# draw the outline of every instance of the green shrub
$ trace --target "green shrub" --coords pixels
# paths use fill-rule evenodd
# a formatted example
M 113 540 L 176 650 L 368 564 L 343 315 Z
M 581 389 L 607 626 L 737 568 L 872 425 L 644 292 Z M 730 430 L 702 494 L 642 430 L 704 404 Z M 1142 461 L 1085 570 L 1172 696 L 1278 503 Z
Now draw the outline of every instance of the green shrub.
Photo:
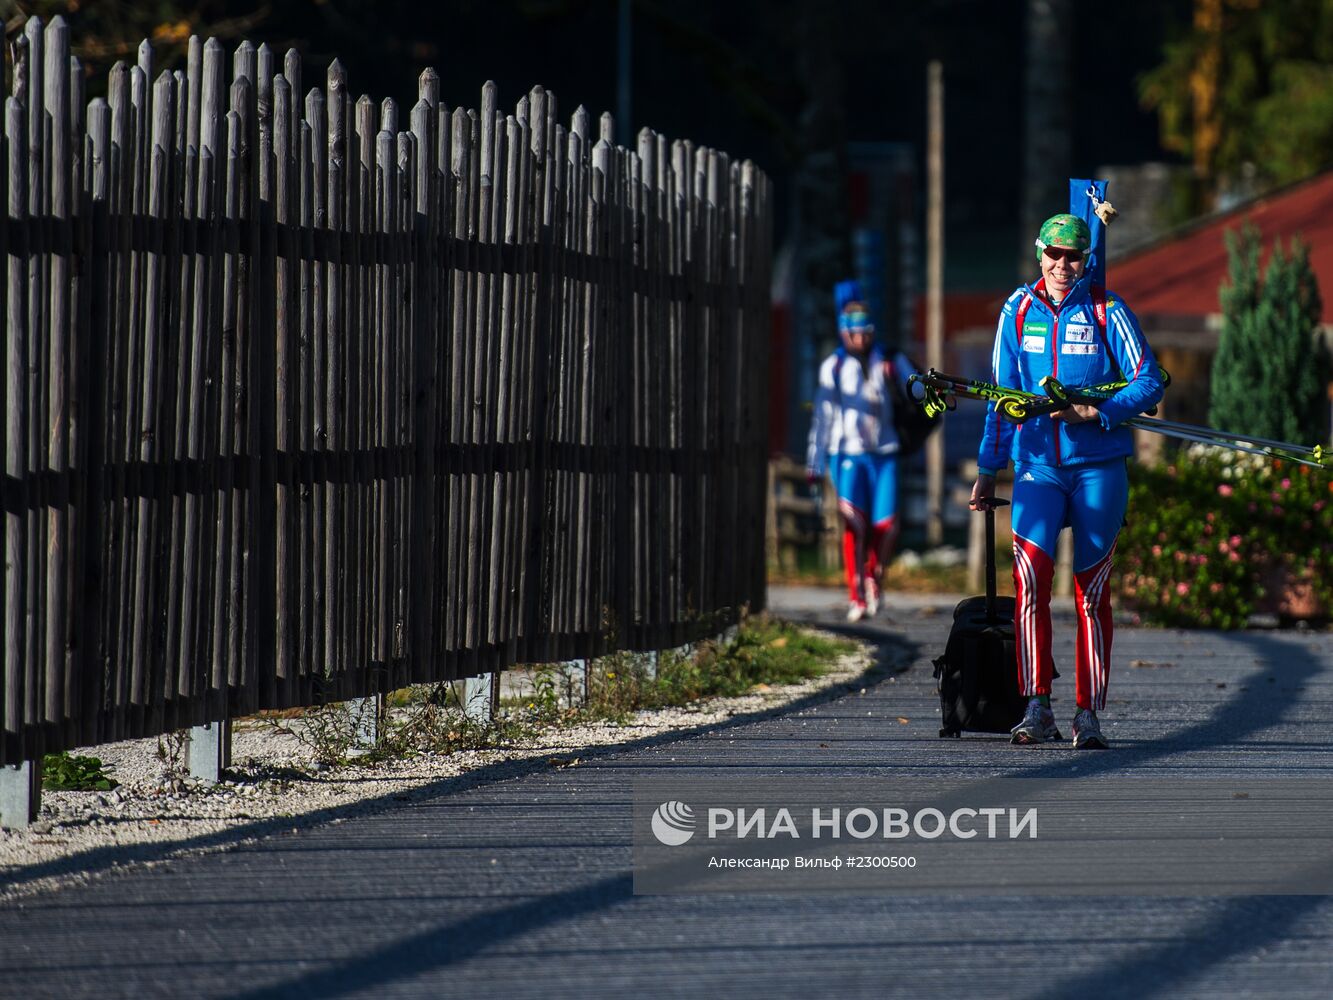
M 1128 523 L 1119 539 L 1116 578 L 1122 602 L 1154 624 L 1234 629 L 1244 627 L 1250 614 L 1264 609 L 1268 583 L 1282 569 L 1309 586 L 1325 609 L 1333 608 L 1333 475 L 1304 466 L 1197 446 L 1177 456 L 1175 463 L 1132 469 Z
M 1220 288 L 1223 327 L 1212 369 L 1209 421 L 1216 428 L 1298 443 L 1324 438 L 1327 429 L 1329 360 L 1319 328 L 1322 307 L 1317 279 L 1310 264 L 1308 248 L 1297 238 L 1287 253 L 1275 242 L 1262 279 L 1260 273 L 1261 244 L 1258 229 L 1248 225 L 1239 234 L 1228 231 L 1229 281 Z
M 792 684 L 822 675 L 838 655 L 856 649 L 852 641 L 819 636 L 765 614 L 748 618 L 732 642 L 702 641 L 691 655 L 660 652 L 656 676 L 648 677 L 642 655 L 619 653 L 594 661 L 590 677 L 590 696 L 587 713 L 594 716 L 623 717 L 638 709 L 683 705 L 703 698 L 737 696 L 761 684 Z

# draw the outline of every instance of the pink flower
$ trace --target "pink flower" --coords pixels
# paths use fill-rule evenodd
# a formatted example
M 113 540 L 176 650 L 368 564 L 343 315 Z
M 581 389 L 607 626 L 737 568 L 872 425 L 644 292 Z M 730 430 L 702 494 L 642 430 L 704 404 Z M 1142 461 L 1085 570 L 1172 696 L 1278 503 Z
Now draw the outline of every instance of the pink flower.
M 1223 586 L 1220 582 L 1214 582 L 1210 584 L 1210 592 L 1215 594 L 1221 591 Z
M 1288 478 L 1284 478 L 1280 484 L 1283 490 L 1289 489 L 1291 485 L 1291 480 Z
M 1224 483 L 1219 485 L 1217 488 L 1217 492 L 1222 496 L 1227 497 L 1232 495 L 1234 491 L 1232 486 Z
M 1181 582 L 1176 584 L 1176 594 L 1183 596 L 1188 594 L 1190 589 L 1188 583 Z
M 1221 553 L 1225 553 L 1229 550 L 1229 546 L 1228 542 L 1224 540 L 1218 543 L 1217 551 Z
M 1177 562 L 1185 562 L 1188 557 L 1186 553 L 1178 550 L 1174 555 Z
M 1153 556 L 1157 557 L 1161 555 L 1162 549 L 1160 545 L 1154 545 L 1151 549 Z
M 1233 562 L 1238 562 L 1242 559 L 1239 553 L 1235 551 L 1231 551 L 1228 556 L 1228 561 Z
M 1230 536 L 1229 543 L 1232 548 L 1241 546 L 1242 538 L 1238 534 Z

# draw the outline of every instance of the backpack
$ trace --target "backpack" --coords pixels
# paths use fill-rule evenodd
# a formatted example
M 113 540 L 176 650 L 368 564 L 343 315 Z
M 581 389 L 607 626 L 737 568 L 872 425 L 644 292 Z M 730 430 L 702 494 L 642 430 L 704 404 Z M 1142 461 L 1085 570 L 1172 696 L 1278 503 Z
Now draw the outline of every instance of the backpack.
M 920 404 L 910 398 L 899 383 L 896 369 L 892 358 L 885 358 L 885 379 L 892 405 L 893 423 L 899 444 L 898 457 L 909 457 L 922 449 L 929 436 L 938 429 L 942 422 L 928 415 Z M 835 385 L 841 395 L 840 371 L 845 355 L 839 351 L 833 374 Z M 921 370 L 909 359 L 915 371 Z
M 943 422 L 927 414 L 922 406 L 910 397 L 900 384 L 892 359 L 887 359 L 886 379 L 893 401 L 893 420 L 899 443 L 899 455 L 905 457 L 911 456 L 922 449 L 930 435 L 938 430 Z M 909 359 L 913 371 L 920 371 L 920 367 Z

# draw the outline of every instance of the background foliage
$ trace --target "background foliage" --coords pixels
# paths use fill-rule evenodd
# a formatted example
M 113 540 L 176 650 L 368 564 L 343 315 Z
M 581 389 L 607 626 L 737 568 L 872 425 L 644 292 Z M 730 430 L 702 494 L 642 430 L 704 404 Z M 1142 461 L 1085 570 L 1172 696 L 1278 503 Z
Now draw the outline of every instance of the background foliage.
M 1203 176 L 1224 182 L 1252 170 L 1261 186 L 1284 185 L 1312 175 L 1333 162 L 1333 0 L 1206 0 L 1196 3 L 1194 25 L 1165 47 L 1162 64 L 1140 77 L 1139 90 L 1144 106 L 1157 112 L 1162 145 L 1193 160 Z
M 1179 455 L 1174 463 L 1152 467 L 1132 466 L 1129 520 L 1118 541 L 1116 575 L 1122 600 L 1150 623 L 1182 627 L 1241 628 L 1253 612 L 1276 611 L 1284 582 L 1309 591 L 1327 614 L 1333 607 L 1333 474 L 1308 467 L 1197 446 Z
M 1229 282 L 1220 288 L 1223 327 L 1211 374 L 1210 425 L 1221 429 L 1300 444 L 1313 444 L 1327 439 L 1329 359 L 1319 328 L 1321 301 L 1316 278 L 1311 268 L 1307 247 L 1297 238 L 1288 254 L 1275 242 L 1265 273 L 1260 274 L 1261 249 L 1257 230 L 1248 226 L 1238 237 L 1233 230 L 1227 233 L 1230 268 Z

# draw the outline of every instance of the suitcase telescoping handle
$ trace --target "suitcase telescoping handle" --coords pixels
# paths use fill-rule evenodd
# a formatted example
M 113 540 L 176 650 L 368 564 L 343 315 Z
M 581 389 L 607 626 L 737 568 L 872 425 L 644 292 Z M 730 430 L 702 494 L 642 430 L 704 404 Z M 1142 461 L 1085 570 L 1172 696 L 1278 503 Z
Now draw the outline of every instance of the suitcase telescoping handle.
M 985 516 L 986 602 L 986 613 L 988 622 L 993 625 L 997 619 L 995 604 L 996 600 L 996 578 L 994 508 L 1009 505 L 1009 500 L 993 497 L 984 511 Z

